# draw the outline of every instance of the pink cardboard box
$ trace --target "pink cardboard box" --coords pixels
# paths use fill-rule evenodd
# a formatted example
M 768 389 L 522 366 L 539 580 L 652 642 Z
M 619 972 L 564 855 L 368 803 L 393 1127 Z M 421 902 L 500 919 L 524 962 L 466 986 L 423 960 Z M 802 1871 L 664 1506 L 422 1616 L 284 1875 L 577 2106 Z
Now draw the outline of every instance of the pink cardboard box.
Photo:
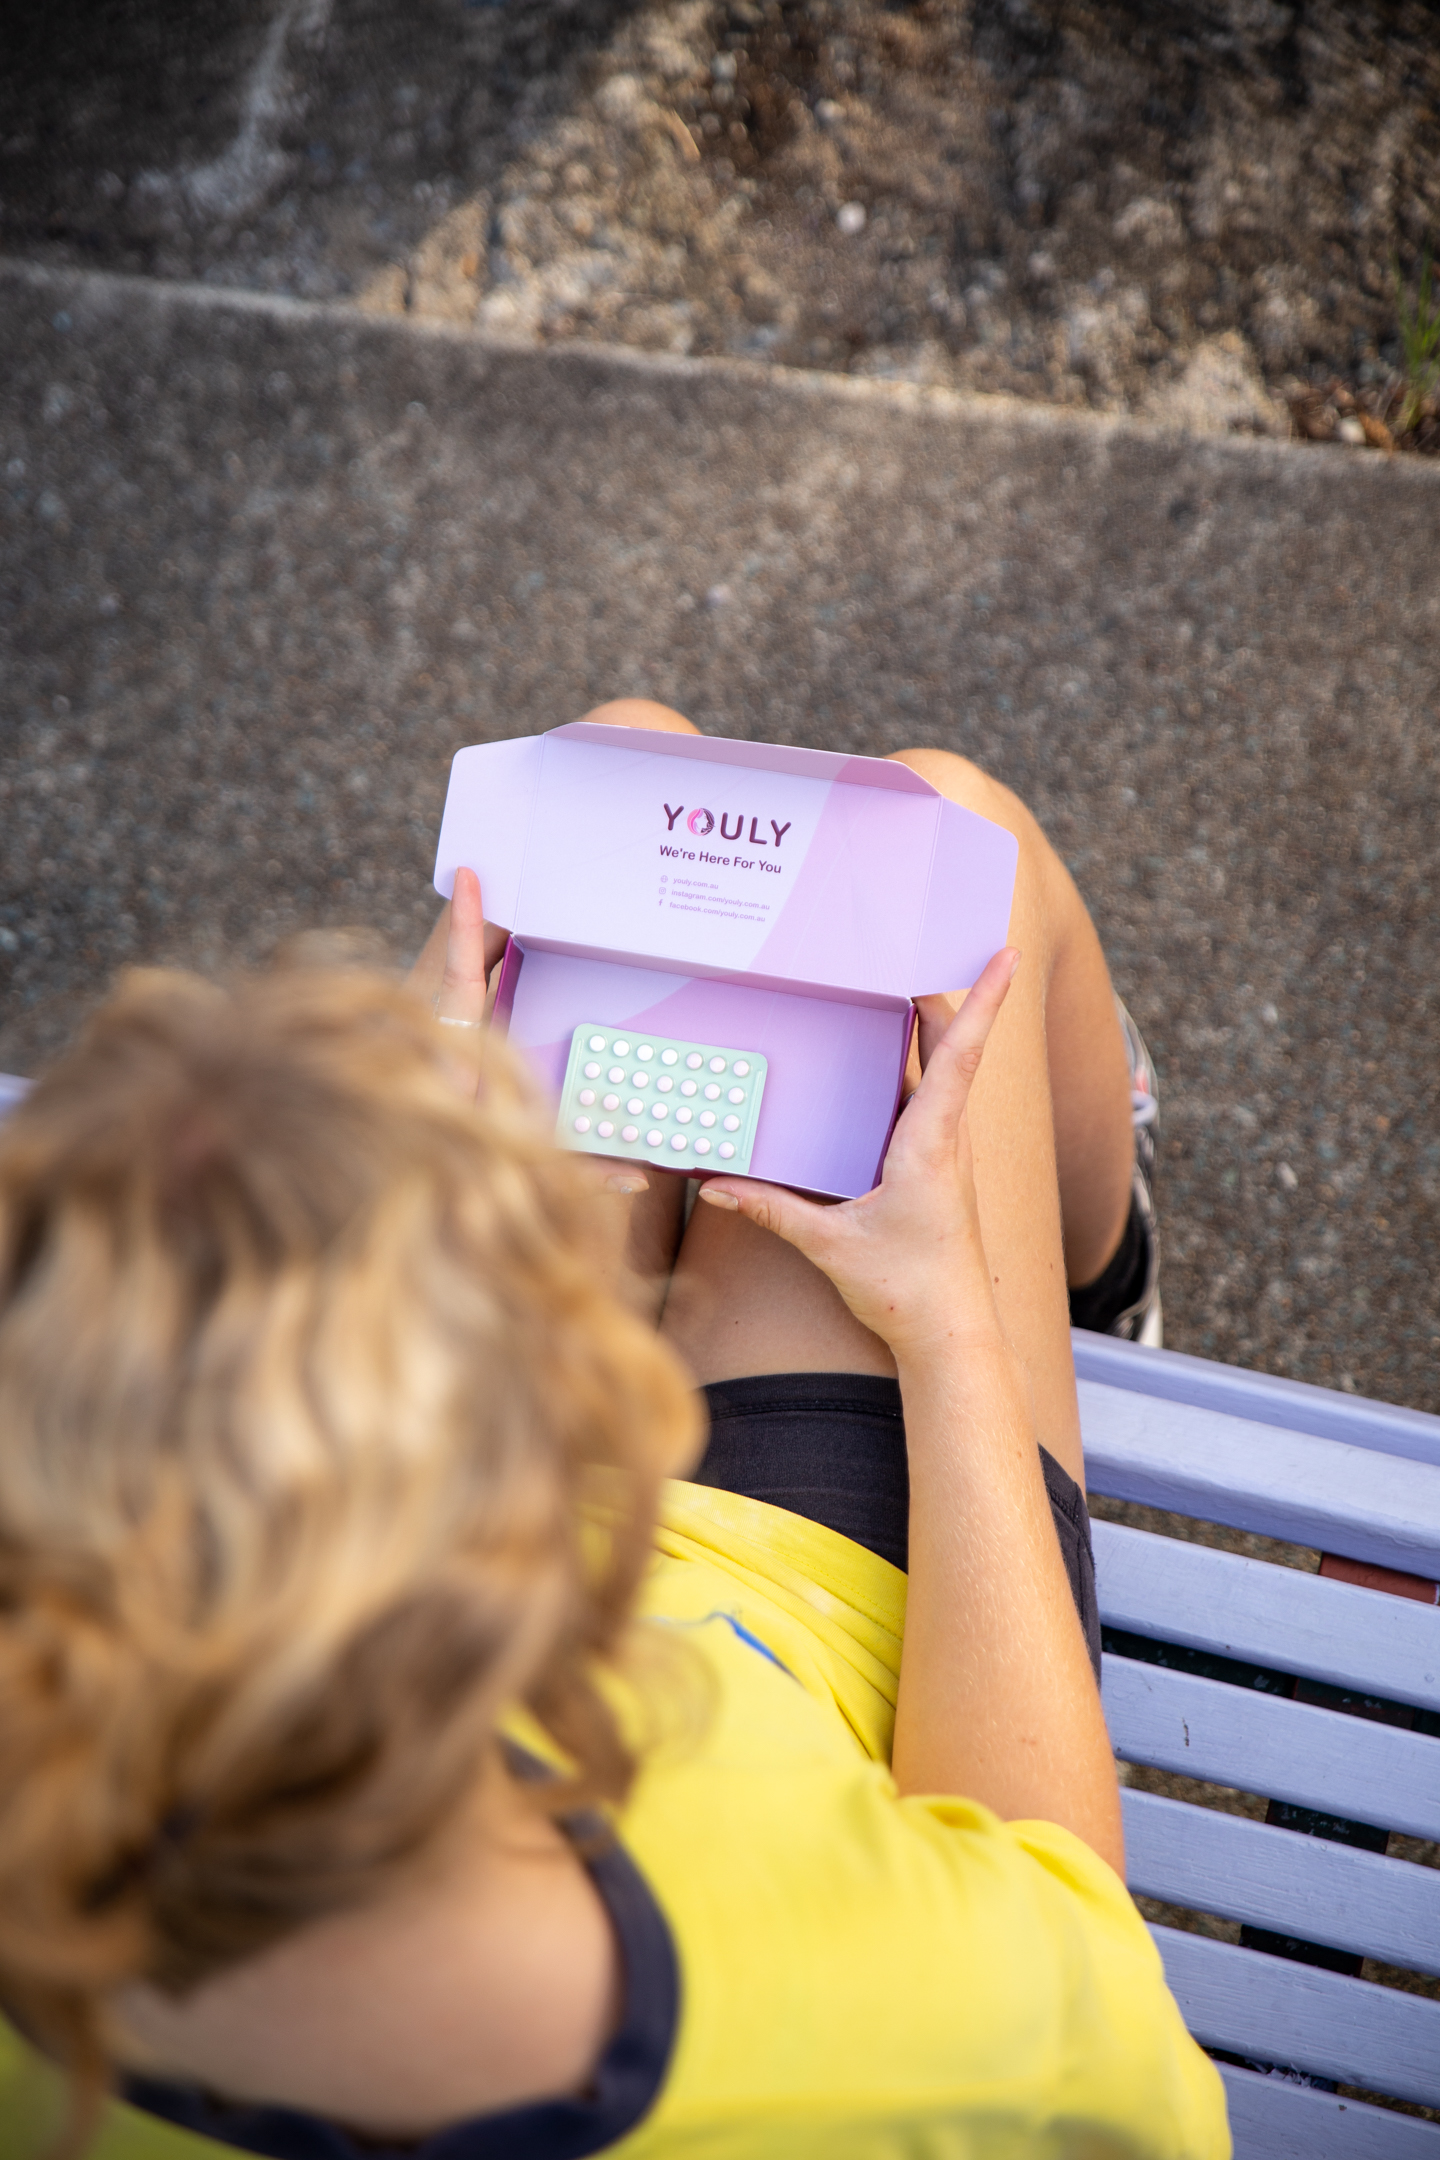
M 574 1028 L 582 1021 L 762 1052 L 769 1062 L 750 1174 L 823 1196 L 854 1197 L 875 1184 L 897 1113 L 917 994 L 967 988 L 1007 937 L 1018 844 L 1007 830 L 950 802 L 903 764 L 772 745 L 574 723 L 544 734 L 462 749 L 454 759 L 437 852 L 434 886 L 448 898 L 459 866 L 479 873 L 487 917 L 511 929 L 495 1013 L 558 1100 Z

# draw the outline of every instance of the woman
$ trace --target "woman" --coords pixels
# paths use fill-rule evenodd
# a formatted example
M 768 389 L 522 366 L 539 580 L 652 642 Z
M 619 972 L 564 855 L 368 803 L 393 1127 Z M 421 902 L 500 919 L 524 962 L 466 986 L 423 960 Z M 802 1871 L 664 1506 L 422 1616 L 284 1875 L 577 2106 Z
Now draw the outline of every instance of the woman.
M 1099 945 L 1065 874 L 1020 806 L 960 760 L 919 752 L 927 778 L 1020 833 L 1015 938 L 961 1003 L 921 1001 L 918 1081 L 874 1194 L 830 1209 L 740 1179 L 710 1179 L 686 1227 L 680 1186 L 556 1153 L 507 1050 L 477 1026 L 498 944 L 467 874 L 416 973 L 426 1004 L 362 974 L 287 973 L 225 993 L 180 977 L 134 977 L 0 1135 L 0 1996 L 20 2030 L 0 2093 L 6 2149 L 42 2151 L 55 2126 L 52 2057 L 70 2066 L 76 2153 L 113 2079 L 95 2160 L 193 2160 L 234 2150 L 335 2159 L 399 2147 L 433 2160 L 586 2155 L 1225 2154 L 1220 2082 L 1185 2034 L 1123 1882 L 1118 1797 L 1092 1666 L 1093 1606 L 1065 1285 L 1113 1275 L 1130 1217 L 1129 1083 Z M 591 717 L 684 728 L 663 709 L 622 704 Z

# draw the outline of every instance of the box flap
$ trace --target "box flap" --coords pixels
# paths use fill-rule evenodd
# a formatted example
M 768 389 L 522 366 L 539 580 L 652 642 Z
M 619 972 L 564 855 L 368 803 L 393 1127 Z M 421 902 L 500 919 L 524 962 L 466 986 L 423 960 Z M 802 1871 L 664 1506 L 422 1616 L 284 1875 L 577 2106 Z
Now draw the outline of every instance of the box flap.
M 992 955 L 1007 943 L 1019 842 L 1009 830 L 942 797 L 934 849 L 909 992 L 912 997 L 970 987 Z
M 509 928 L 514 925 L 532 816 L 544 764 L 545 736 L 533 736 L 463 748 L 454 756 L 437 849 L 434 885 L 448 900 L 458 867 L 474 867 L 481 880 L 483 902 L 488 919 Z
M 909 767 L 892 760 L 821 751 L 794 746 L 753 742 L 730 738 L 631 729 L 577 721 L 549 731 L 555 740 L 572 739 L 600 743 L 634 752 L 640 736 L 647 754 L 794 774 L 903 793 L 934 796 L 935 789 Z
M 470 862 L 480 874 L 488 914 L 522 936 L 578 953 L 889 998 L 966 985 L 1005 936 L 1017 848 L 1009 833 L 953 806 L 903 764 L 787 747 L 576 723 L 544 736 L 462 750 L 455 758 L 437 859 L 436 888 L 448 893 L 458 864 Z

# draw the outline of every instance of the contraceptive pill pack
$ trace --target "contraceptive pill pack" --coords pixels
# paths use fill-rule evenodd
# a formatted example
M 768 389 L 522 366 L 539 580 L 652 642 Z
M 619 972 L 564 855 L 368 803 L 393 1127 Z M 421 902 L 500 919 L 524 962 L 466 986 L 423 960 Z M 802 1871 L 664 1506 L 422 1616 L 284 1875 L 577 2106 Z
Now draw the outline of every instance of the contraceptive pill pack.
M 721 1169 L 743 1174 L 749 1172 L 769 1061 L 756 1052 L 585 1022 L 575 1030 L 557 1117 L 557 1138 L 572 1149 L 701 1173 Z
M 875 1184 L 898 1110 L 918 994 L 967 988 L 1007 938 L 1018 844 L 1007 830 L 947 800 L 907 766 L 881 760 L 732 740 L 575 723 L 544 734 L 464 748 L 454 758 L 437 853 L 435 888 L 448 898 L 459 866 L 477 870 L 487 919 L 510 928 L 494 1019 L 526 1053 L 555 1104 L 561 1144 L 697 1175 L 726 1168 L 827 1197 L 855 1197 Z

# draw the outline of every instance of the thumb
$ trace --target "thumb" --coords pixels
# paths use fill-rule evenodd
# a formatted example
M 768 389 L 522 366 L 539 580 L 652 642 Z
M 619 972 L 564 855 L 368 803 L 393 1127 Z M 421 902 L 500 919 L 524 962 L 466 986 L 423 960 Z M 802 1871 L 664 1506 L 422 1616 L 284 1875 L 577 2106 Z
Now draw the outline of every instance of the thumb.
M 965 1108 L 987 1039 L 1003 1004 L 1021 957 L 1017 948 L 1006 948 L 992 957 L 956 1010 L 948 998 L 920 1000 L 922 1032 L 928 1028 L 930 1043 L 928 1057 L 922 1048 L 923 1073 L 900 1129 L 903 1150 L 914 1149 L 923 1135 L 934 1140 L 954 1132 Z
M 697 1198 L 720 1210 L 739 1213 L 759 1227 L 785 1239 L 818 1265 L 823 1265 L 822 1253 L 828 1252 L 833 1239 L 832 1217 L 835 1210 L 804 1199 L 787 1188 L 754 1180 L 712 1178 L 700 1186 Z

